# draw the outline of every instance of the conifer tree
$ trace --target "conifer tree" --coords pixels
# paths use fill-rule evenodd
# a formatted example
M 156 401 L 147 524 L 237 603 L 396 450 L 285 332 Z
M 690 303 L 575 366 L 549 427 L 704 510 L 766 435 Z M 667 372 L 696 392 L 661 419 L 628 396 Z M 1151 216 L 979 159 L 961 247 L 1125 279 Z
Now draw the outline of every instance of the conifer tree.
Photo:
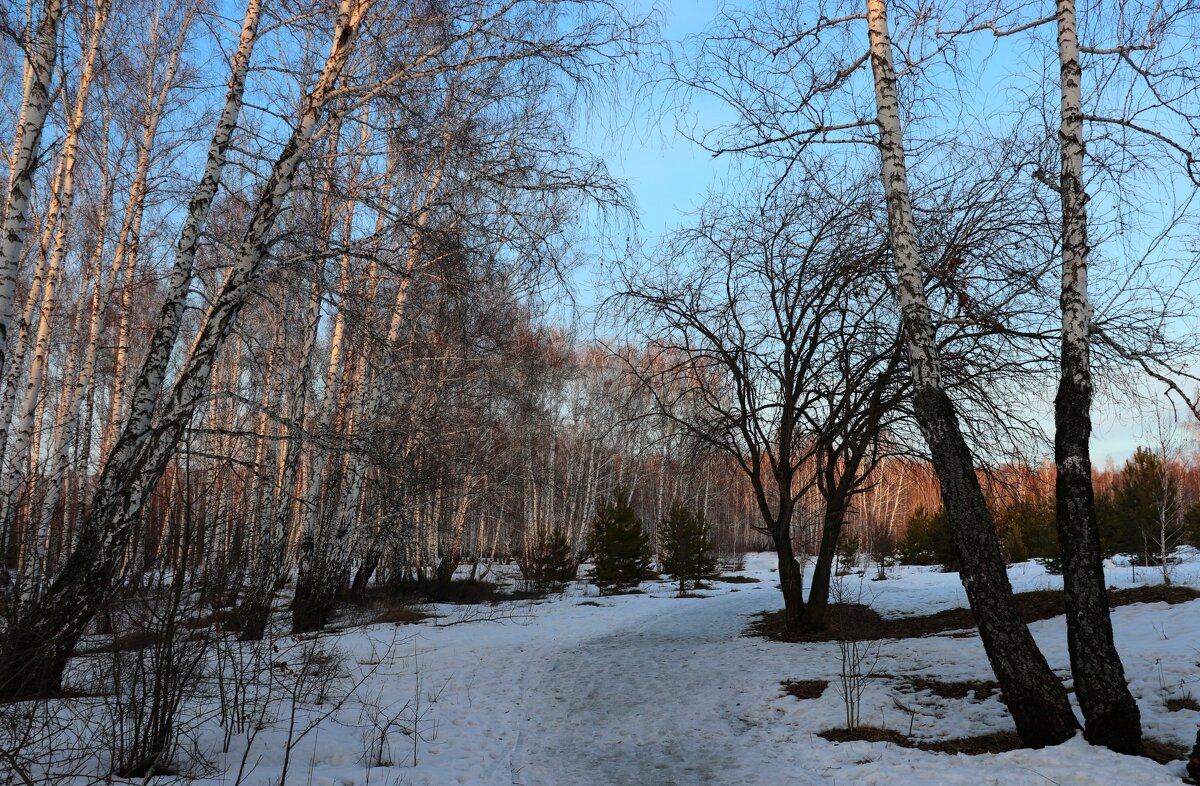
M 611 499 L 602 499 L 593 522 L 587 548 L 594 560 L 593 579 L 602 594 L 635 586 L 648 575 L 651 555 L 648 539 L 641 520 L 633 509 L 628 492 L 618 488 Z
M 578 566 L 578 562 L 564 531 L 560 529 L 539 532 L 536 539 L 527 545 L 519 563 L 523 578 L 528 585 L 538 590 L 544 590 L 571 582 L 575 579 Z
M 688 580 L 694 587 L 706 576 L 712 575 L 716 569 L 716 560 L 709 532 L 709 524 L 702 512 L 694 510 L 676 499 L 660 528 L 660 569 L 678 581 L 680 597 L 686 593 Z

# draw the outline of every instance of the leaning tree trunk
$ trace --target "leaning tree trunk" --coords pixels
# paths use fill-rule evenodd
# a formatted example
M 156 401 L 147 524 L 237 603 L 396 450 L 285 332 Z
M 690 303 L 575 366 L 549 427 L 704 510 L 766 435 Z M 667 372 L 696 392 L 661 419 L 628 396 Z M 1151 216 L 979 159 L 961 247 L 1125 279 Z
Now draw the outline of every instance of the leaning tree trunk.
M 1056 521 L 1062 556 L 1069 648 L 1076 694 L 1085 720 L 1086 739 L 1124 753 L 1134 753 L 1141 741 L 1140 711 L 1128 688 L 1112 630 L 1095 509 L 1090 454 L 1092 383 L 1089 362 L 1089 338 L 1091 311 L 1087 290 L 1087 259 L 1088 249 L 1083 171 L 1084 150 L 1081 75 L 1074 0 L 1059 0 L 1057 16 L 1061 82 L 1061 172 L 1059 188 L 1062 208 L 1061 377 L 1055 401 Z
M 160 478 L 203 397 L 218 353 L 262 270 L 268 235 L 284 204 L 298 166 L 309 147 L 328 98 L 342 71 L 371 0 L 343 0 L 339 11 L 331 51 L 317 80 L 304 100 L 295 129 L 281 151 L 262 190 L 232 264 L 203 321 L 156 425 L 151 423 L 187 293 L 196 240 L 211 201 L 242 96 L 247 65 L 257 27 L 259 2 L 251 0 L 225 107 L 214 136 L 206 169 L 182 232 L 170 291 L 136 385 L 130 416 L 103 469 L 75 546 L 59 574 L 42 597 L 22 610 L 0 645 L 0 698 L 21 699 L 57 691 L 72 649 L 116 583 L 135 527 L 147 499 Z
M 913 385 L 914 412 L 933 459 L 959 559 L 964 587 L 979 629 L 982 642 L 1023 742 L 1033 748 L 1064 742 L 1074 735 L 1077 725 L 1065 689 L 1048 664 L 1018 612 L 996 531 L 974 468 L 973 457 L 962 434 L 956 410 L 943 389 L 934 331 L 916 244 L 892 50 L 884 0 L 867 0 L 866 7 L 877 108 L 882 182 L 886 198 L 890 237 Z
M 28 87 L 23 98 L 20 126 L 15 130 L 18 142 L 13 152 L 10 167 L 10 185 L 0 235 L 0 379 L 7 370 L 7 349 L 16 292 L 17 267 L 23 245 L 26 216 L 32 192 L 35 173 L 41 158 L 39 151 L 42 131 L 51 106 L 50 86 L 54 75 L 57 52 L 58 27 L 64 10 L 64 0 L 45 0 L 28 59 Z

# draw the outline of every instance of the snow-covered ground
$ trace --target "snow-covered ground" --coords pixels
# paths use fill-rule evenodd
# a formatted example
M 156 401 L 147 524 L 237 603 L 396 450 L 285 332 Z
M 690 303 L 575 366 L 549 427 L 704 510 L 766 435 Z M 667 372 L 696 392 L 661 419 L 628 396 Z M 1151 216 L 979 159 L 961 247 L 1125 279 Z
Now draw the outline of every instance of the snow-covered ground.
M 499 619 L 464 621 L 462 607 L 437 607 L 443 618 L 414 625 L 358 627 L 322 637 L 321 648 L 340 651 L 347 675 L 368 675 L 349 700 L 293 746 L 286 783 L 508 786 L 761 784 L 1179 784 L 1183 763 L 1165 766 L 1089 746 L 1079 737 L 1055 749 L 974 756 L 931 753 L 884 743 L 830 743 L 816 733 L 844 725 L 844 707 L 835 687 L 840 663 L 837 643 L 785 644 L 743 635 L 752 615 L 779 607 L 772 556 L 750 556 L 745 573 L 760 583 L 717 584 L 702 597 L 678 599 L 668 584 L 646 584 L 644 594 L 600 598 L 584 584 L 544 601 L 500 609 Z M 1117 640 L 1149 737 L 1183 746 L 1194 740 L 1200 712 L 1166 710 L 1164 699 L 1200 694 L 1200 600 L 1178 605 L 1143 604 L 1120 607 L 1113 614 Z M 902 690 L 902 681 L 889 677 L 871 681 L 864 696 L 861 723 L 900 730 L 922 739 L 954 738 L 1013 728 L 999 698 L 951 700 Z M 953 680 L 992 678 L 978 636 L 957 634 L 883 642 L 877 673 Z M 925 613 L 966 604 L 958 576 L 927 568 L 899 567 L 883 582 L 861 581 L 863 599 L 886 615 Z M 245 755 L 244 784 L 278 784 L 291 710 L 278 706 Z M 220 753 L 223 733 L 211 720 L 195 740 L 214 766 L 199 784 L 232 784 L 246 751 L 243 737 L 235 738 L 228 753 Z M 1033 632 L 1056 671 L 1069 672 L 1062 617 L 1033 624 Z M 1031 562 L 1009 571 L 1017 590 L 1060 587 L 1062 581 Z M 781 691 L 785 679 L 827 679 L 831 686 L 819 699 L 799 700 Z M 1156 582 L 1155 573 L 1113 565 L 1108 576 L 1114 587 Z M 1174 581 L 1200 587 L 1200 555 L 1175 568 Z M 295 730 L 333 706 L 328 699 L 323 708 L 300 705 Z M 415 764 L 410 729 L 419 715 Z M 375 766 L 382 736 L 385 767 Z M 860 578 L 849 577 L 857 594 Z

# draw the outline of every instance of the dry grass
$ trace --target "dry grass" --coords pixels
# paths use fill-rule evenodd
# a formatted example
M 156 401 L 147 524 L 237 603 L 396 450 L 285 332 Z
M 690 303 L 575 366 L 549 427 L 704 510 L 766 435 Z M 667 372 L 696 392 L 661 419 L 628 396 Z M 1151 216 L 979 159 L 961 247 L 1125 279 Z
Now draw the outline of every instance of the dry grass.
M 914 638 L 974 628 L 975 620 L 970 609 L 951 609 L 932 614 L 886 619 L 867 606 L 859 604 L 831 604 L 826 629 L 821 631 L 789 631 L 783 626 L 783 611 L 765 613 L 748 628 L 751 634 L 774 640 L 794 642 L 811 642 L 841 640 L 866 640 Z M 1190 587 L 1151 585 L 1127 589 L 1112 589 L 1108 591 L 1110 606 L 1114 608 L 1137 603 L 1165 602 L 1171 604 L 1185 603 L 1200 598 L 1200 591 Z M 1041 590 L 1016 594 L 1019 609 L 1026 623 L 1053 618 L 1065 613 L 1064 596 L 1062 590 Z
M 992 680 L 945 681 L 934 679 L 886 674 L 879 674 L 880 677 L 902 680 L 898 688 L 903 692 L 910 693 L 926 691 L 946 700 L 963 700 L 969 697 L 976 701 L 984 701 L 999 691 L 999 684 Z
M 835 743 L 856 741 L 892 743 L 902 747 L 914 747 L 913 741 L 902 733 L 894 730 L 868 726 L 860 725 L 852 730 L 839 728 L 819 732 L 818 736 Z
M 374 613 L 369 624 L 382 624 L 405 625 L 418 623 L 435 616 L 427 611 L 403 601 L 391 598 L 386 598 L 378 601 L 373 605 Z
M 1190 695 L 1169 699 L 1165 703 L 1166 708 L 1172 712 L 1176 712 L 1184 710 L 1200 711 L 1200 703 Z
M 750 576 L 742 575 L 729 574 L 713 577 L 714 581 L 730 584 L 744 584 L 761 583 L 761 579 Z
M 1166 764 L 1176 761 L 1185 760 L 1188 756 L 1188 751 L 1185 747 L 1148 738 L 1143 738 L 1139 755 L 1152 760 L 1160 764 Z
M 825 680 L 786 680 L 780 683 L 785 693 L 794 697 L 799 700 L 808 700 L 820 698 L 828 687 L 829 683 Z
M 821 732 L 817 735 L 832 742 L 866 741 L 890 743 L 902 747 L 938 753 L 972 755 L 993 754 L 1016 750 L 1023 746 L 1015 731 L 1000 731 L 980 735 L 940 740 L 915 740 L 896 730 L 865 726 L 861 726 L 853 730 L 833 729 Z M 1161 764 L 1184 759 L 1187 753 L 1183 748 L 1147 738 L 1138 754 Z

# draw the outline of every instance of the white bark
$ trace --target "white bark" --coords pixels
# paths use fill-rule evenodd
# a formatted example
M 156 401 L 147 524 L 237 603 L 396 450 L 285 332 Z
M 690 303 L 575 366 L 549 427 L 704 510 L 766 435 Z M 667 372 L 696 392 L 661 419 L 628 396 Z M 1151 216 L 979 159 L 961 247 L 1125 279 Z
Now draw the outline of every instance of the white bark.
M 0 233 L 0 377 L 7 371 L 7 347 L 13 311 L 18 263 L 23 245 L 26 216 L 32 191 L 42 131 L 51 106 L 50 88 L 56 64 L 58 27 L 65 5 L 64 0 L 45 0 L 28 61 L 29 82 L 21 112 L 21 124 L 18 130 L 18 143 L 11 158 L 10 187 Z
M 942 384 L 933 328 L 916 241 L 905 156 L 902 127 L 892 47 L 883 0 L 866 0 L 871 61 L 875 88 L 883 185 L 888 207 L 889 235 L 897 278 L 899 304 L 901 308 L 914 387 L 941 390 Z

